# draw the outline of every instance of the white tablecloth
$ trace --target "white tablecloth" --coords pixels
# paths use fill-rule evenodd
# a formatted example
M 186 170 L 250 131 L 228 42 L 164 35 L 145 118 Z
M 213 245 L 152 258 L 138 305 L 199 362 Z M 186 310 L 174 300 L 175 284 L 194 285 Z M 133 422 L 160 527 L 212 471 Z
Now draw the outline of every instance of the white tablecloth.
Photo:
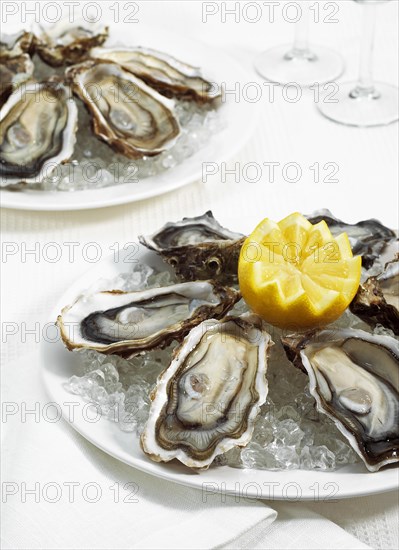
M 85 257 L 84 250 L 89 242 L 100 244 L 103 257 L 111 253 L 111 246 L 136 240 L 138 233 L 148 233 L 168 221 L 199 214 L 211 208 L 220 221 L 234 230 L 248 231 L 262 218 L 268 216 L 278 219 L 295 210 L 309 212 L 317 208 L 328 207 L 338 216 L 351 221 L 374 216 L 393 227 L 399 227 L 397 208 L 398 198 L 397 175 L 398 125 L 372 129 L 347 128 L 327 121 L 316 112 L 310 92 L 305 92 L 298 103 L 287 103 L 278 93 L 273 104 L 267 102 L 259 108 L 260 122 L 257 131 L 245 147 L 226 167 L 232 168 L 237 161 L 243 166 L 249 162 L 297 162 L 302 168 L 304 176 L 299 183 L 288 183 L 279 172 L 273 184 L 266 175 L 259 183 L 235 182 L 233 176 L 222 181 L 220 174 L 204 183 L 198 182 L 172 193 L 140 203 L 94 211 L 53 213 L 1 210 L 2 240 L 15 251 L 2 260 L 2 361 L 7 364 L 25 354 L 33 354 L 37 348 L 50 310 L 54 303 L 73 281 L 92 265 Z M 223 49 L 250 68 L 255 54 L 270 46 L 292 39 L 292 25 L 282 19 L 282 6 L 277 6 L 273 25 L 264 17 L 255 24 L 242 19 L 237 24 L 231 15 L 223 23 L 217 14 L 202 23 L 202 2 L 142 2 L 140 6 L 140 22 L 157 25 L 198 39 Z M 306 504 L 307 508 L 333 521 L 373 548 L 396 548 L 398 541 L 397 525 L 398 513 L 397 495 L 393 493 L 342 502 Z M 360 30 L 359 6 L 348 0 L 337 2 L 339 23 L 311 24 L 312 40 L 340 50 L 347 62 L 346 80 L 356 77 Z M 380 6 L 375 55 L 376 79 L 397 83 L 398 40 L 397 25 L 398 5 L 396 1 Z M 316 183 L 309 167 L 316 163 L 334 162 L 338 167 L 337 183 Z M 256 530 L 244 540 L 236 539 L 233 547 L 266 547 L 263 530 Z M 61 245 L 61 258 L 54 263 L 49 260 L 46 247 L 51 241 Z M 295 516 L 297 504 L 278 505 L 281 521 Z M 73 260 L 69 254 L 71 242 L 77 242 Z M 46 521 L 45 509 L 37 521 Z M 18 13 L 13 20 L 14 25 L 18 23 Z

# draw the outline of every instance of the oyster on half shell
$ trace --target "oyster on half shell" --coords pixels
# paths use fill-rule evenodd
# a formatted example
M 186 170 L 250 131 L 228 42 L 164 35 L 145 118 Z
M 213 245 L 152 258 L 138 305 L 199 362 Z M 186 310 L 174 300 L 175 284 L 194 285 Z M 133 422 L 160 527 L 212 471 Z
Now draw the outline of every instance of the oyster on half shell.
M 90 53 L 91 57 L 101 60 L 107 60 L 117 63 L 126 70 L 143 80 L 149 85 L 168 97 L 189 97 L 201 103 L 212 101 L 221 96 L 211 82 L 203 78 L 200 69 L 183 62 L 165 53 L 152 49 L 140 47 L 131 47 L 127 48 L 94 48 Z
M 236 446 L 245 446 L 251 439 L 255 421 L 261 405 L 266 401 L 268 387 L 266 377 L 268 348 L 272 345 L 271 337 L 263 328 L 262 321 L 256 316 L 228 317 L 222 321 L 208 320 L 193 329 L 176 352 L 170 366 L 160 375 L 150 409 L 149 419 L 141 436 L 141 445 L 145 453 L 154 461 L 167 462 L 175 458 L 189 467 L 207 469 L 216 456 Z
M 89 24 L 83 20 L 81 24 L 73 26 L 66 20 L 61 20 L 56 24 L 48 28 L 38 27 L 37 39 L 36 40 L 37 46 L 36 50 L 42 60 L 53 67 L 82 62 L 87 57 L 90 49 L 103 44 L 108 37 L 108 27 L 104 27 L 97 24 Z
M 173 145 L 180 134 L 180 127 L 173 111 L 174 103 L 156 92 L 142 81 L 113 63 L 93 61 L 88 61 L 81 64 L 72 66 L 66 72 L 66 76 L 71 82 L 75 93 L 82 99 L 92 116 L 94 133 L 116 150 L 128 157 L 135 159 L 146 155 L 151 156 L 156 155 L 169 148 Z
M 387 465 L 399 465 L 399 342 L 394 338 L 388 336 L 374 335 L 355 329 L 313 331 L 313 334 L 288 336 L 282 339 L 288 358 L 298 367 L 305 371 L 309 377 L 309 390 L 316 401 L 317 410 L 331 418 L 370 471 L 376 471 Z
M 369 269 L 374 263 L 389 242 L 393 241 L 396 237 L 395 232 L 381 224 L 378 220 L 372 219 L 361 221 L 355 224 L 348 224 L 334 217 L 328 209 L 323 209 L 313 213 L 311 216 L 305 216 L 313 225 L 323 220 L 326 222 L 334 237 L 343 232 L 347 233 L 352 249 L 354 255 L 362 255 L 362 264 L 364 268 Z
M 0 110 L 1 127 L 0 132 L 0 182 L 2 187 L 22 183 L 39 183 L 55 169 L 57 165 L 68 160 L 72 155 L 76 138 L 77 122 L 77 107 L 67 87 L 56 81 L 50 81 L 28 84 L 14 91 Z
M 176 284 L 170 286 L 131 292 L 115 291 L 98 292 L 88 296 L 82 295 L 71 305 L 64 308 L 57 320 L 63 341 L 69 350 L 82 348 L 91 349 L 107 354 L 116 354 L 128 358 L 141 352 L 159 347 L 165 347 L 175 340 L 181 340 L 194 326 L 211 317 L 219 318 L 224 316 L 240 298 L 239 293 L 232 289 L 217 285 L 209 281 Z
M 399 253 L 393 261 L 387 263 L 383 271 L 380 275 L 368 278 L 365 282 L 361 284 L 355 297 L 350 306 L 352 312 L 370 325 L 374 326 L 379 323 L 399 336 Z
M 208 211 L 204 215 L 191 218 L 184 218 L 178 222 L 169 222 L 153 234 L 148 236 L 139 236 L 140 243 L 161 255 L 164 260 L 172 266 L 179 277 L 184 280 L 190 280 L 214 278 L 220 281 L 232 282 L 237 280 L 237 270 L 239 254 L 245 238 L 242 234 L 233 232 L 221 226 L 213 216 L 212 212 Z

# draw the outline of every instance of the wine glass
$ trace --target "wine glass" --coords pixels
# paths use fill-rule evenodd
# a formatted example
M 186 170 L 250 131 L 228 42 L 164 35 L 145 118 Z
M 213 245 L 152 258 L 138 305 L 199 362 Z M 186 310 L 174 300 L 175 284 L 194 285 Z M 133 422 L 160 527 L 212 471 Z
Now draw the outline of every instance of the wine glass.
M 344 63 L 342 57 L 337 53 L 327 48 L 320 46 L 309 46 L 308 38 L 309 32 L 309 7 L 307 2 L 305 7 L 302 11 L 300 20 L 295 25 L 295 36 L 293 45 L 281 45 L 270 49 L 260 54 L 255 61 L 255 69 L 264 79 L 282 84 L 294 82 L 303 87 L 309 87 L 316 83 L 320 84 L 334 80 L 341 75 L 344 69 Z
M 339 88 L 332 101 L 326 102 L 321 101 L 318 105 L 320 112 L 329 119 L 342 124 L 353 126 L 364 127 L 386 125 L 399 120 L 399 101 L 398 88 L 390 84 L 373 81 L 372 71 L 373 51 L 375 35 L 376 7 L 378 3 L 386 2 L 389 0 L 353 0 L 362 5 L 363 11 L 363 31 L 360 60 L 359 77 L 357 82 L 339 83 Z

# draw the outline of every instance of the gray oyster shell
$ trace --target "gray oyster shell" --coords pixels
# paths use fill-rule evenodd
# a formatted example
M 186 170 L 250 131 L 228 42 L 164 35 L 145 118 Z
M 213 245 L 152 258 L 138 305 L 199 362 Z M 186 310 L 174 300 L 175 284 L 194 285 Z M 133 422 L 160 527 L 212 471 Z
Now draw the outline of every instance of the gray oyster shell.
M 104 27 L 97 24 L 91 24 L 84 21 L 80 24 L 72 26 L 67 20 L 61 20 L 56 24 L 48 28 L 38 27 L 36 42 L 36 51 L 43 61 L 54 67 L 79 63 L 86 59 L 91 48 L 102 45 L 108 37 L 109 27 Z
M 0 41 L 0 105 L 3 105 L 8 98 L 15 89 L 22 84 L 32 78 L 34 67 L 30 54 L 33 52 L 35 46 L 34 35 L 28 32 L 23 31 L 13 35 L 2 35 Z
M 399 336 L 399 254 L 394 260 L 386 264 L 384 270 L 380 275 L 368 278 L 365 282 L 361 284 L 357 293 L 350 306 L 352 312 L 373 327 L 379 323 L 391 330 Z
M 362 264 L 366 269 L 370 268 L 389 242 L 397 238 L 395 232 L 381 224 L 378 220 L 372 219 L 361 221 L 355 224 L 348 224 L 334 217 L 329 210 L 325 209 L 315 212 L 306 218 L 313 224 L 318 223 L 324 219 L 334 237 L 343 232 L 347 233 L 352 249 L 354 255 L 362 255 Z
M 363 461 L 368 469 L 374 472 L 387 465 L 399 465 L 399 343 L 394 337 L 375 335 L 356 329 L 336 330 L 332 329 L 313 332 L 307 335 L 298 335 L 288 336 L 282 339 L 288 357 L 294 365 L 306 372 L 309 377 L 309 390 L 316 401 L 317 409 L 331 419 Z
M 3 105 L 13 91 L 17 89 L 21 85 L 31 79 L 34 71 L 34 65 L 29 54 L 22 54 L 18 56 L 0 59 L 0 105 Z
M 8 186 L 23 183 L 39 183 L 55 169 L 57 165 L 66 161 L 72 156 L 76 139 L 77 121 L 77 108 L 69 89 L 58 81 L 48 81 L 28 84 L 15 90 L 1 109 L 0 114 L 1 127 L 0 136 L 0 180 L 1 186 Z
M 71 305 L 64 308 L 57 320 L 63 341 L 69 350 L 82 348 L 95 350 L 107 354 L 116 354 L 128 358 L 144 351 L 169 345 L 173 340 L 180 340 L 194 327 L 206 319 L 213 317 L 219 318 L 224 316 L 240 298 L 239 293 L 230 288 L 226 288 L 209 281 L 176 284 L 169 286 L 132 292 L 110 291 L 81 296 Z
M 149 236 L 139 236 L 140 243 L 161 255 L 164 260 L 172 266 L 179 277 L 184 280 L 191 280 L 213 278 L 225 282 L 235 282 L 237 278 L 237 270 L 239 254 L 245 238 L 242 234 L 233 232 L 221 226 L 213 216 L 212 212 L 208 211 L 204 215 L 191 218 L 184 218 L 180 221 L 167 223 L 160 230 Z
M 228 317 L 222 321 L 208 320 L 193 329 L 175 353 L 171 364 L 159 377 L 153 398 L 148 422 L 141 436 L 141 445 L 145 453 L 156 462 L 167 462 L 175 458 L 191 468 L 207 469 L 216 456 L 234 447 L 247 445 L 252 437 L 255 421 L 261 406 L 266 400 L 268 387 L 266 377 L 268 348 L 272 345 L 271 336 L 264 330 L 262 321 L 256 316 Z
M 126 70 L 143 80 L 149 85 L 168 97 L 181 97 L 190 98 L 201 103 L 213 101 L 221 95 L 211 82 L 203 78 L 200 69 L 183 62 L 165 53 L 152 49 L 140 47 L 130 47 L 128 48 L 94 48 L 90 53 L 91 57 L 101 60 L 107 60 L 117 63 Z
M 35 37 L 33 33 L 25 31 L 21 31 L 11 35 L 1 34 L 0 39 L 0 59 L 2 60 L 7 57 L 16 57 L 26 53 L 32 54 L 35 48 Z
M 173 112 L 174 103 L 156 92 L 142 81 L 116 64 L 107 62 L 89 61 L 68 68 L 66 72 L 67 79 L 71 82 L 74 92 L 82 99 L 92 116 L 94 133 L 114 149 L 129 158 L 137 158 L 156 155 L 169 148 L 174 144 L 181 132 L 179 124 Z

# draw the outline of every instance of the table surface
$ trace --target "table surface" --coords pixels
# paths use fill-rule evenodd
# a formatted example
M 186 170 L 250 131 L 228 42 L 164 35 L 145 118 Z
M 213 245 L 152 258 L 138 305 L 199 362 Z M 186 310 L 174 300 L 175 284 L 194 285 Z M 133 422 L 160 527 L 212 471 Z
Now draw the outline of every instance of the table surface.
M 137 235 L 151 232 L 166 222 L 200 214 L 210 209 L 219 221 L 233 230 L 248 231 L 265 217 L 280 218 L 293 211 L 309 212 L 326 206 L 336 215 L 352 222 L 374 216 L 392 227 L 398 227 L 398 125 L 364 130 L 346 127 L 327 121 L 316 110 L 312 91 L 304 90 L 299 102 L 288 102 L 279 87 L 272 102 L 269 97 L 262 97 L 257 104 L 259 124 L 252 138 L 241 152 L 226 165 L 226 170 L 238 167 L 241 177 L 238 183 L 233 175 L 224 177 L 221 171 L 205 182 L 196 182 L 177 191 L 147 201 L 94 211 L 46 213 L 1 209 L 1 220 L 3 247 L 2 280 L 3 361 L 8 361 L 37 349 L 51 306 L 71 283 L 95 262 L 111 253 L 116 242 L 120 246 L 136 240 Z M 264 1 L 258 3 L 259 22 L 252 22 L 255 12 L 239 10 L 236 16 L 226 14 L 223 22 L 222 4 L 194 2 L 148 2 L 140 3 L 139 23 L 162 26 L 169 31 L 183 34 L 223 49 L 249 68 L 252 80 L 259 85 L 261 81 L 252 70 L 254 56 L 265 48 L 292 40 L 293 24 L 284 19 L 284 2 L 275 8 L 274 23 L 270 21 Z M 392 548 L 397 547 L 397 495 L 390 494 L 338 503 L 310 505 L 373 547 Z M 343 81 L 356 79 L 360 36 L 360 6 L 346 0 L 331 3 L 319 2 L 321 22 L 310 24 L 312 42 L 327 45 L 341 52 L 347 63 Z M 380 5 L 378 12 L 375 53 L 375 79 L 398 84 L 398 1 Z M 283 166 L 296 162 L 302 169 L 302 178 L 296 183 L 288 181 Z M 260 180 L 253 183 L 248 162 L 264 168 Z M 321 21 L 331 9 L 327 4 L 337 6 L 336 24 Z M 336 166 L 335 182 L 326 181 L 326 162 Z M 277 162 L 274 182 L 264 166 L 265 162 Z M 211 5 L 219 12 L 203 21 L 205 4 Z M 21 14 L 16 14 L 10 21 L 10 29 L 21 27 Z M 319 162 L 320 182 L 315 181 L 314 167 Z M 105 21 L 110 3 L 101 2 Z M 60 256 L 53 262 L 54 254 Z

